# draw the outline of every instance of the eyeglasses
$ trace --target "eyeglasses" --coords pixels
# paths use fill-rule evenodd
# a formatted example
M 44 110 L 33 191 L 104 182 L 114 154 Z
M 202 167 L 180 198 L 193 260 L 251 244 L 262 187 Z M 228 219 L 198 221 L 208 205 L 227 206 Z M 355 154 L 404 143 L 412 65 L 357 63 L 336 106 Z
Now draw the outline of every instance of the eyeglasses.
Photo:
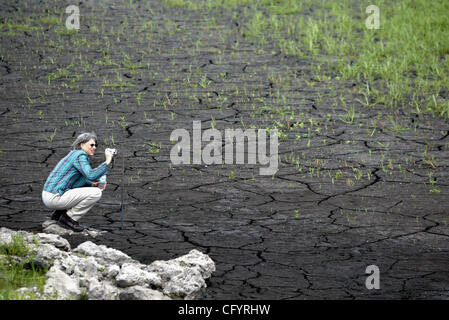
M 90 144 L 91 147 L 95 147 L 93 146 L 97 147 L 99 145 L 95 144 Z

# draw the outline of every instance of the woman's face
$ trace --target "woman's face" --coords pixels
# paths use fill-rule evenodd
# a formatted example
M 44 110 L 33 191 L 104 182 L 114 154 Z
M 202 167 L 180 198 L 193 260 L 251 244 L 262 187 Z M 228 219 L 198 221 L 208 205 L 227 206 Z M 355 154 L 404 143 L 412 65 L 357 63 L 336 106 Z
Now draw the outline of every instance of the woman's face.
M 89 142 L 83 143 L 81 145 L 82 150 L 88 154 L 89 156 L 93 156 L 96 150 L 97 145 L 94 139 L 93 138 L 88 141 Z

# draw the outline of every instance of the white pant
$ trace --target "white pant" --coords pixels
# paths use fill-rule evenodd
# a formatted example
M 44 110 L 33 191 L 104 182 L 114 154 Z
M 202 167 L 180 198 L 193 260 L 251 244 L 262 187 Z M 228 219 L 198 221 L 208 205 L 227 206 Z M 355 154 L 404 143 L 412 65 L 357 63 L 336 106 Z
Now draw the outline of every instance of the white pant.
M 42 198 L 44 205 L 50 209 L 55 210 L 62 210 L 67 209 L 67 213 L 73 220 L 77 221 L 92 208 L 95 203 L 101 198 L 102 194 L 102 190 L 96 187 L 83 187 L 81 188 L 76 188 L 68 190 L 62 195 L 58 193 L 55 194 L 45 191 L 42 192 Z

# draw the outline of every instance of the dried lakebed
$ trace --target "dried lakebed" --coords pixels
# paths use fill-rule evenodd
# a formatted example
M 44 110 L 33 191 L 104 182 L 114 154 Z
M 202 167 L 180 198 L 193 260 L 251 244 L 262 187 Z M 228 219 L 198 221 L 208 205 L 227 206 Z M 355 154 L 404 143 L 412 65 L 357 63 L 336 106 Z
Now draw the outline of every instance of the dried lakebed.
M 0 227 L 38 232 L 50 213 L 42 204 L 40 196 L 44 181 L 55 164 L 66 154 L 74 136 L 85 130 L 95 131 L 101 140 L 95 163 L 101 162 L 103 147 L 112 146 L 120 151 L 102 199 L 81 222 L 107 232 L 93 239 L 80 235 L 65 236 L 73 247 L 87 240 L 120 250 L 142 263 L 173 259 L 196 249 L 210 256 L 217 266 L 209 281 L 204 299 L 353 299 L 370 298 L 444 299 L 449 297 L 448 190 L 448 160 L 449 126 L 447 120 L 401 110 L 362 106 L 355 89 L 364 83 L 332 80 L 320 81 L 313 76 L 314 61 L 285 55 L 268 44 L 264 50 L 244 38 L 240 30 L 244 22 L 238 20 L 241 8 L 230 11 L 221 9 L 205 14 L 181 8 L 163 6 L 154 1 L 129 3 L 107 1 L 94 5 L 91 0 L 80 5 L 80 13 L 85 13 L 79 34 L 64 33 L 63 24 L 39 22 L 46 10 L 30 1 L 21 2 L 21 12 L 14 0 L 0 4 L 1 16 L 16 22 L 8 35 L 1 35 L 0 128 Z M 279 128 L 284 133 L 279 140 L 279 171 L 273 176 L 259 176 L 259 165 L 171 165 L 171 131 L 181 128 L 191 131 L 193 120 L 201 120 L 201 131 L 211 128 Z M 368 290 L 365 285 L 368 265 L 378 265 L 380 273 L 380 289 Z M 124 157 L 126 216 L 121 230 L 122 157 Z M 49 1 L 47 10 L 56 16 L 66 8 Z M 25 28 L 24 16 L 31 18 Z

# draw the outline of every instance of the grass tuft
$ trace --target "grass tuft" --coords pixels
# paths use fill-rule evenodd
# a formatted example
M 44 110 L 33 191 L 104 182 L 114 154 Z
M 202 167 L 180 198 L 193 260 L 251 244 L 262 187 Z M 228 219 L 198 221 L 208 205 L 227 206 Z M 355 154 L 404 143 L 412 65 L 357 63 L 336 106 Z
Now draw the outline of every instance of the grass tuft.
M 17 289 L 25 287 L 29 288 L 36 287 L 41 294 L 45 283 L 45 275 L 48 270 L 45 269 L 35 268 L 33 263 L 31 263 L 31 269 L 25 267 L 25 265 L 30 265 L 30 263 L 35 257 L 31 254 L 31 247 L 25 241 L 21 235 L 17 234 L 12 236 L 12 241 L 8 243 L 0 243 L 0 300 L 11 300 L 36 299 L 37 295 L 31 292 L 27 294 L 20 294 Z

